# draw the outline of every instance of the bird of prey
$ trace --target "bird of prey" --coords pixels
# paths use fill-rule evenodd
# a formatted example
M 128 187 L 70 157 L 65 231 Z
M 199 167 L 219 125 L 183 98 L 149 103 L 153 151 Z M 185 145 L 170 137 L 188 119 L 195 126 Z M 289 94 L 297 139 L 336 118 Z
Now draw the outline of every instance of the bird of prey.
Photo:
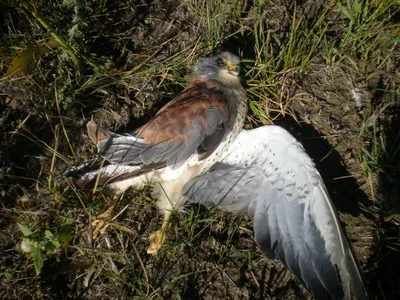
M 192 78 L 186 88 L 170 102 L 166 105 L 147 123 L 130 134 L 118 134 L 103 129 L 91 120 L 87 125 L 88 135 L 97 146 L 100 158 L 67 171 L 64 175 L 73 179 L 78 187 L 108 185 L 115 188 L 117 194 L 124 192 L 128 187 L 141 188 L 147 184 L 154 184 L 153 196 L 158 199 L 158 207 L 165 216 L 161 229 L 150 236 L 153 242 L 147 250 L 149 254 L 156 253 L 164 240 L 165 232 L 172 209 L 179 210 L 186 201 L 181 192 L 183 186 L 190 178 L 203 174 L 225 153 L 242 129 L 247 112 L 247 98 L 240 81 L 240 61 L 238 57 L 229 52 L 223 52 L 214 57 L 202 58 L 195 64 Z
M 247 211 L 253 222 L 254 238 L 266 257 L 279 259 L 303 284 L 317 299 L 368 299 L 359 269 L 350 247 L 343 233 L 335 210 L 322 179 L 313 162 L 299 142 L 284 129 L 278 126 L 266 126 L 251 130 L 243 130 L 230 147 L 226 155 L 205 174 L 191 179 L 182 190 L 183 195 L 189 198 L 189 202 L 199 202 L 207 206 L 216 205 L 226 212 L 239 213 Z

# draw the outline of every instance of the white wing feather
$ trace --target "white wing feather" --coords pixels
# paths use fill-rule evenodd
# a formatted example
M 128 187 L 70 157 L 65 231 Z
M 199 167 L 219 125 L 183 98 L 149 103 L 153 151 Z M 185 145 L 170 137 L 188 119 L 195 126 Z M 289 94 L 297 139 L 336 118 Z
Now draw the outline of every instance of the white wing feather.
M 183 194 L 192 202 L 200 202 L 208 206 L 215 204 L 227 211 L 240 212 L 246 209 L 253 220 L 255 240 L 267 257 L 278 257 L 313 294 L 316 299 L 353 299 L 368 299 L 366 291 L 357 265 L 350 248 L 343 234 L 333 206 L 322 179 L 313 162 L 299 142 L 284 129 L 277 126 L 265 126 L 249 131 L 242 131 L 228 153 L 207 173 L 188 182 L 183 190 Z

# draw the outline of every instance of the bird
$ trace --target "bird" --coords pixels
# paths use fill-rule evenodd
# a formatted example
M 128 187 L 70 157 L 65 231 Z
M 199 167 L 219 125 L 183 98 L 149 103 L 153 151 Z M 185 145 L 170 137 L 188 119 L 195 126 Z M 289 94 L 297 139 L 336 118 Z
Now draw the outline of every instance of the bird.
M 188 199 L 187 203 L 201 203 L 207 207 L 216 206 L 225 211 L 237 214 L 248 213 L 253 222 L 254 240 L 267 258 L 280 260 L 313 295 L 317 299 L 368 299 L 361 272 L 350 245 L 343 232 L 333 204 L 323 181 L 314 163 L 303 147 L 290 133 L 280 126 L 268 125 L 250 130 L 243 130 L 229 148 L 224 157 L 205 173 L 189 180 L 182 189 L 182 194 Z
M 172 211 L 181 209 L 186 200 L 181 193 L 182 188 L 189 179 L 205 172 L 225 153 L 242 129 L 248 110 L 246 93 L 242 85 L 240 75 L 241 68 L 239 57 L 229 52 L 223 52 L 214 56 L 200 58 L 194 66 L 192 77 L 184 90 L 158 111 L 151 120 L 131 133 L 118 134 L 104 129 L 92 120 L 87 123 L 88 136 L 97 146 L 98 156 L 92 160 L 79 166 L 68 169 L 63 175 L 70 180 L 79 188 L 109 186 L 115 190 L 115 199 L 130 187 L 140 189 L 147 185 L 154 185 L 152 194 L 158 201 L 158 207 L 164 216 L 163 223 L 160 230 L 150 234 L 151 244 L 147 250 L 149 254 L 157 253 L 164 241 L 166 228 Z

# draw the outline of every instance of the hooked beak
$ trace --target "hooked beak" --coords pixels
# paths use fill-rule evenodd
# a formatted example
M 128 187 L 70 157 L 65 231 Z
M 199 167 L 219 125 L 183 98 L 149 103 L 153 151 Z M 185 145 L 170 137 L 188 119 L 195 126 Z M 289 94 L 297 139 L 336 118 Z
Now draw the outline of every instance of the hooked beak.
M 229 73 L 237 77 L 239 76 L 240 72 L 240 65 L 238 64 L 234 64 L 236 65 L 232 65 L 228 67 L 228 69 Z

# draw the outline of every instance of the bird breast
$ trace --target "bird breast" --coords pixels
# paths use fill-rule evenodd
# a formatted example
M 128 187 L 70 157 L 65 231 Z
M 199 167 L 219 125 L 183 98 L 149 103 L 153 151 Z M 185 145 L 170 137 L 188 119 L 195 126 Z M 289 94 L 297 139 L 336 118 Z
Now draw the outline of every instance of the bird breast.
M 227 133 L 225 137 L 217 148 L 202 164 L 203 168 L 200 174 L 202 174 L 210 169 L 214 164 L 220 160 L 222 156 L 227 155 L 230 146 L 236 139 L 243 128 L 248 109 L 247 102 L 247 98 L 244 90 L 241 85 L 231 90 L 231 91 L 228 95 L 228 101 L 230 109 L 230 117 L 229 121 L 227 125 Z

